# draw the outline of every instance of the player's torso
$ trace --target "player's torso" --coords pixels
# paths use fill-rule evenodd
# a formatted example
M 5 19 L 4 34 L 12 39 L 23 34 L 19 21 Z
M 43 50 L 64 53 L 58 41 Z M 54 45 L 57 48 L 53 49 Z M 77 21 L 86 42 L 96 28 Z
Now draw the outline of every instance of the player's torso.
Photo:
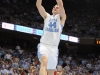
M 62 31 L 62 27 L 59 15 L 54 16 L 52 15 L 48 15 L 44 22 L 44 26 L 43 30 L 44 32 L 41 38 L 41 41 L 40 42 L 47 44 L 54 45 L 58 45 L 60 40 L 60 36 Z

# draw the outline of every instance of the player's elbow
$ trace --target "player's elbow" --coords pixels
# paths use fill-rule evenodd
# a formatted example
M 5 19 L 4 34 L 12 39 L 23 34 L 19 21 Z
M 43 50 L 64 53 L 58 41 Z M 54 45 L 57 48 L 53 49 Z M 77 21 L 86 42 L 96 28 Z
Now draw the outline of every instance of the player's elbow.
M 61 18 L 64 22 L 67 18 L 66 14 L 64 14 L 64 12 L 62 16 L 61 14 Z
M 36 3 L 36 7 L 39 7 L 39 3 Z
M 37 0 L 36 4 L 36 8 L 37 7 L 41 6 L 41 2 L 40 4 Z
M 59 1 L 58 4 L 59 7 L 63 7 L 63 2 L 61 1 Z
M 66 14 L 65 13 L 64 15 L 65 21 L 67 18 Z

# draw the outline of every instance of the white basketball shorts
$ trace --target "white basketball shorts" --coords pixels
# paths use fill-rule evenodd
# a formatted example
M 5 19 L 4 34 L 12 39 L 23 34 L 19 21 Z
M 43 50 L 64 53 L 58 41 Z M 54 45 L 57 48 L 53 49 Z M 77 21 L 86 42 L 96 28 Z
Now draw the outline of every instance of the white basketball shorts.
M 58 47 L 56 46 L 52 46 L 45 44 L 39 43 L 41 44 L 38 44 L 37 48 L 38 46 L 38 52 L 37 52 L 39 60 L 43 55 L 46 55 L 48 58 L 47 70 L 55 70 L 58 62 Z

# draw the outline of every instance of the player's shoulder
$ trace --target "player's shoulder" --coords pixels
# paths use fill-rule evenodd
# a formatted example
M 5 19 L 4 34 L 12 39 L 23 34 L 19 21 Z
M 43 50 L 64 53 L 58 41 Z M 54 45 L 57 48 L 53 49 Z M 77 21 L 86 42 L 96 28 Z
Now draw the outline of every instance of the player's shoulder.
M 52 16 L 48 13 L 47 12 L 47 17 L 50 16 Z
M 44 22 L 49 16 L 50 18 L 50 14 L 46 12 L 46 17 L 45 15 Z
M 55 16 L 56 18 L 60 18 L 60 14 L 56 14 Z
M 46 16 L 44 20 L 51 16 L 50 14 L 46 12 Z

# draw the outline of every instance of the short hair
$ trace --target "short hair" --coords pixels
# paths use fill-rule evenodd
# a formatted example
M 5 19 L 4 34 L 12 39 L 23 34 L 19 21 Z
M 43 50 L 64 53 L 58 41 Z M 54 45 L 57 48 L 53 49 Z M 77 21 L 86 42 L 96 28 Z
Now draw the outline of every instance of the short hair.
M 55 7 L 57 5 L 58 7 L 58 4 L 54 5 L 53 7 Z

